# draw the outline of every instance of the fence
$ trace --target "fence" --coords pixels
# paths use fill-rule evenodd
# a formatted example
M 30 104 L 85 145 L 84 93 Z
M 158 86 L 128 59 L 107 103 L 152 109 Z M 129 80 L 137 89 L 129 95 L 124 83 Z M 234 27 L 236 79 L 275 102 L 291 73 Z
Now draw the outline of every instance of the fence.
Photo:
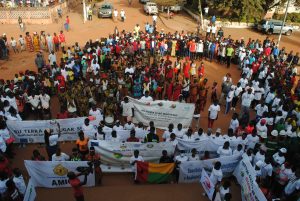
M 27 24 L 50 24 L 54 21 L 54 16 L 57 15 L 57 9 L 59 8 L 63 9 L 67 7 L 67 3 L 65 2 L 52 7 L 27 7 L 7 8 L 0 8 L 0 23 L 3 24 L 17 24 L 18 22 L 18 18 L 21 17 L 24 23 Z

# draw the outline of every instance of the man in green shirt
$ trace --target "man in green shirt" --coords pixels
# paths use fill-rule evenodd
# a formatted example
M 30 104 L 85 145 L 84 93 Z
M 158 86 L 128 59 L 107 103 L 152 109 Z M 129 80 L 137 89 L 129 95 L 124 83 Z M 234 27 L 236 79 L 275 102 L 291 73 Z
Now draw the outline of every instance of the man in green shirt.
M 231 59 L 234 52 L 234 47 L 233 49 L 232 45 L 228 45 L 226 49 L 226 54 L 227 64 L 227 68 L 229 68 L 231 63 Z

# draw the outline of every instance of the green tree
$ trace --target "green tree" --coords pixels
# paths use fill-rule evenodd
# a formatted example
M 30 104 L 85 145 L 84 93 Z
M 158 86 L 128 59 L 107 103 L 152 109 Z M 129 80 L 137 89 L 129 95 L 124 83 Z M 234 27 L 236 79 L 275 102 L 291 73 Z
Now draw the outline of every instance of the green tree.
M 186 2 L 183 0 L 154 0 L 154 2 L 158 4 L 160 6 L 168 7 L 169 6 L 173 6 L 178 4 L 182 5 L 184 3 L 182 2 Z

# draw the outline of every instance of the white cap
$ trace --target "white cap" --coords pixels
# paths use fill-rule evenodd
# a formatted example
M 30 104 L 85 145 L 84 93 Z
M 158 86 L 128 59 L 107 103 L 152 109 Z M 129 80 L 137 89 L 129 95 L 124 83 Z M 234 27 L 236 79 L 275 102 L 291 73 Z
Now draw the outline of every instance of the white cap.
M 221 128 L 217 128 L 216 131 L 216 133 L 221 133 Z
M 278 131 L 277 130 L 273 130 L 271 133 L 272 136 L 277 137 L 278 135 Z
M 267 137 L 267 133 L 265 132 L 261 132 L 260 135 L 260 137 L 266 139 Z
M 264 162 L 260 160 L 258 161 L 257 161 L 255 165 L 260 168 L 264 165 Z
M 280 136 L 286 136 L 286 131 L 285 130 L 281 130 L 279 133 Z
M 286 133 L 287 136 L 292 137 L 293 134 L 292 131 L 288 130 Z
M 282 148 L 278 150 L 280 151 L 280 152 L 284 154 L 287 153 L 287 149 L 286 148 Z

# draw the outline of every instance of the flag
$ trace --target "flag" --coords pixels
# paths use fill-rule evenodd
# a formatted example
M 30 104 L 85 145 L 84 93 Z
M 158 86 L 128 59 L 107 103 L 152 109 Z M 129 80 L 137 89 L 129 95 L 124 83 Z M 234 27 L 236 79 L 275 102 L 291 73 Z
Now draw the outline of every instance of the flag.
M 204 168 L 203 167 L 201 175 L 200 182 L 201 183 L 203 188 L 205 191 L 205 192 L 210 200 L 212 200 L 215 189 L 215 187 L 211 180 L 210 179 L 210 178 L 206 172 Z
M 135 177 L 137 181 L 144 183 L 163 183 L 168 182 L 174 169 L 175 165 L 174 163 L 166 163 L 158 164 L 146 162 L 142 162 L 138 161 L 136 164 L 136 173 Z

